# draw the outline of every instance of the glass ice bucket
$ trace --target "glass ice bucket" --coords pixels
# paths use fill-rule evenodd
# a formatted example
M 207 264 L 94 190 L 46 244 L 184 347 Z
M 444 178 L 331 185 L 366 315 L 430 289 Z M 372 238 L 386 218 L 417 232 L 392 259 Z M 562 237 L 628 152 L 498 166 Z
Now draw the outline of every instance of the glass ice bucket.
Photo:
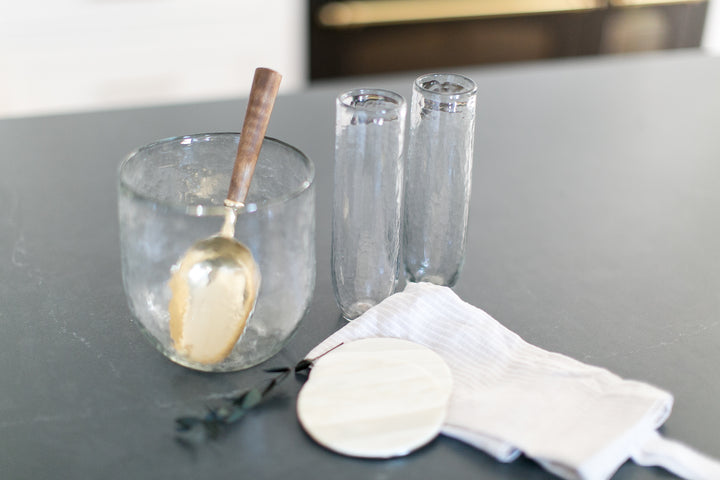
M 207 371 L 235 371 L 259 364 L 281 350 L 297 328 L 310 303 L 315 281 L 315 220 L 314 165 L 303 153 L 289 145 L 271 138 L 265 138 L 252 181 L 245 207 L 238 211 L 234 237 L 249 248 L 259 267 L 262 279 L 256 304 L 243 332 L 227 357 L 214 364 L 197 363 L 187 358 L 176 349 L 170 334 L 168 306 L 172 294 L 168 285 L 172 268 L 195 242 L 217 234 L 221 229 L 225 215 L 224 200 L 227 194 L 239 138 L 237 133 L 211 133 L 165 139 L 137 149 L 122 162 L 119 169 L 118 206 L 123 281 L 129 305 L 137 324 L 151 342 L 172 361 L 193 369 Z

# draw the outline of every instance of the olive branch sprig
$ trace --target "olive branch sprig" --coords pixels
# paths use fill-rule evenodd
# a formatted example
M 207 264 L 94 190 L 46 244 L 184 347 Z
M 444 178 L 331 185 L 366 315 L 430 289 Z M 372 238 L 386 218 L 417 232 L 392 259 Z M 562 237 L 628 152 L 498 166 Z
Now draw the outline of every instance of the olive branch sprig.
M 341 343 L 322 354 L 312 359 L 301 359 L 293 368 L 287 367 L 278 367 L 265 370 L 265 372 L 276 375 L 269 380 L 265 380 L 238 395 L 226 398 L 220 407 L 207 407 L 204 416 L 183 416 L 175 418 L 175 428 L 178 440 L 185 444 L 198 444 L 210 439 L 217 439 L 222 431 L 241 420 L 249 411 L 259 404 L 272 393 L 277 386 L 281 383 L 293 372 L 297 374 L 310 369 L 315 361 L 341 345 Z

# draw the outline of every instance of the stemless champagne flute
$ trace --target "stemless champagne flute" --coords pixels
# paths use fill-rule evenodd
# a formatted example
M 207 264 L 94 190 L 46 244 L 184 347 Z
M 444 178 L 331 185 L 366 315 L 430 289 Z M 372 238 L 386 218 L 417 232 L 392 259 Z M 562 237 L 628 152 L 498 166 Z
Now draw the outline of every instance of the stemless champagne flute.
M 462 265 L 465 250 L 473 155 L 476 84 L 462 74 L 426 74 L 415 79 L 410 118 L 410 136 L 406 163 L 403 248 L 404 263 L 409 280 L 415 282 L 424 281 L 449 286 L 456 284 Z
M 398 280 L 403 178 L 403 150 L 406 103 L 402 96 L 391 91 L 378 89 L 357 89 L 338 95 L 336 102 L 336 123 L 332 253 L 333 283 L 337 302 L 345 319 L 353 319 L 394 292 Z

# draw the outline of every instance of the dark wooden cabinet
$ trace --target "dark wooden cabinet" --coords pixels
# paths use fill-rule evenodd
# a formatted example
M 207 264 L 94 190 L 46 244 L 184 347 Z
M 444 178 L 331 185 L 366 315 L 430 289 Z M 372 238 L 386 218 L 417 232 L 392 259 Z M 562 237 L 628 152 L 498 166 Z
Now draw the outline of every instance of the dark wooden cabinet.
M 700 45 L 708 1 L 627 0 L 448 0 L 433 2 L 426 0 L 373 0 L 359 1 L 311 0 L 309 4 L 310 58 L 310 74 L 312 79 L 419 69 L 432 69 L 452 66 L 652 50 L 696 47 Z

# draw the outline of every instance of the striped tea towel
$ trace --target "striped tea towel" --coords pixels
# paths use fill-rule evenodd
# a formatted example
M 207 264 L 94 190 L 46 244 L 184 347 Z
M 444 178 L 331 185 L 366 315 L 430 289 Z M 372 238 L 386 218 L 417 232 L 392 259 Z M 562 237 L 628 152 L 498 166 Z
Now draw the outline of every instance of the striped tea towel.
M 563 355 L 549 352 L 527 343 L 483 311 L 461 300 L 451 289 L 426 283 L 410 283 L 404 291 L 391 296 L 329 337 L 310 352 L 306 358 L 314 358 L 343 342 L 372 337 L 388 337 L 406 339 L 428 347 L 442 356 L 452 371 L 454 383 L 448 414 L 442 433 L 473 445 L 503 462 L 512 461 L 522 453 L 532 458 L 549 471 L 565 479 L 600 480 L 610 478 L 625 461 L 631 458 L 638 464 L 661 466 L 684 478 L 699 480 L 720 479 L 720 463 L 681 444 L 663 438 L 656 431 L 670 415 L 673 399 L 671 394 L 645 383 L 623 379 L 605 369 L 587 365 Z

